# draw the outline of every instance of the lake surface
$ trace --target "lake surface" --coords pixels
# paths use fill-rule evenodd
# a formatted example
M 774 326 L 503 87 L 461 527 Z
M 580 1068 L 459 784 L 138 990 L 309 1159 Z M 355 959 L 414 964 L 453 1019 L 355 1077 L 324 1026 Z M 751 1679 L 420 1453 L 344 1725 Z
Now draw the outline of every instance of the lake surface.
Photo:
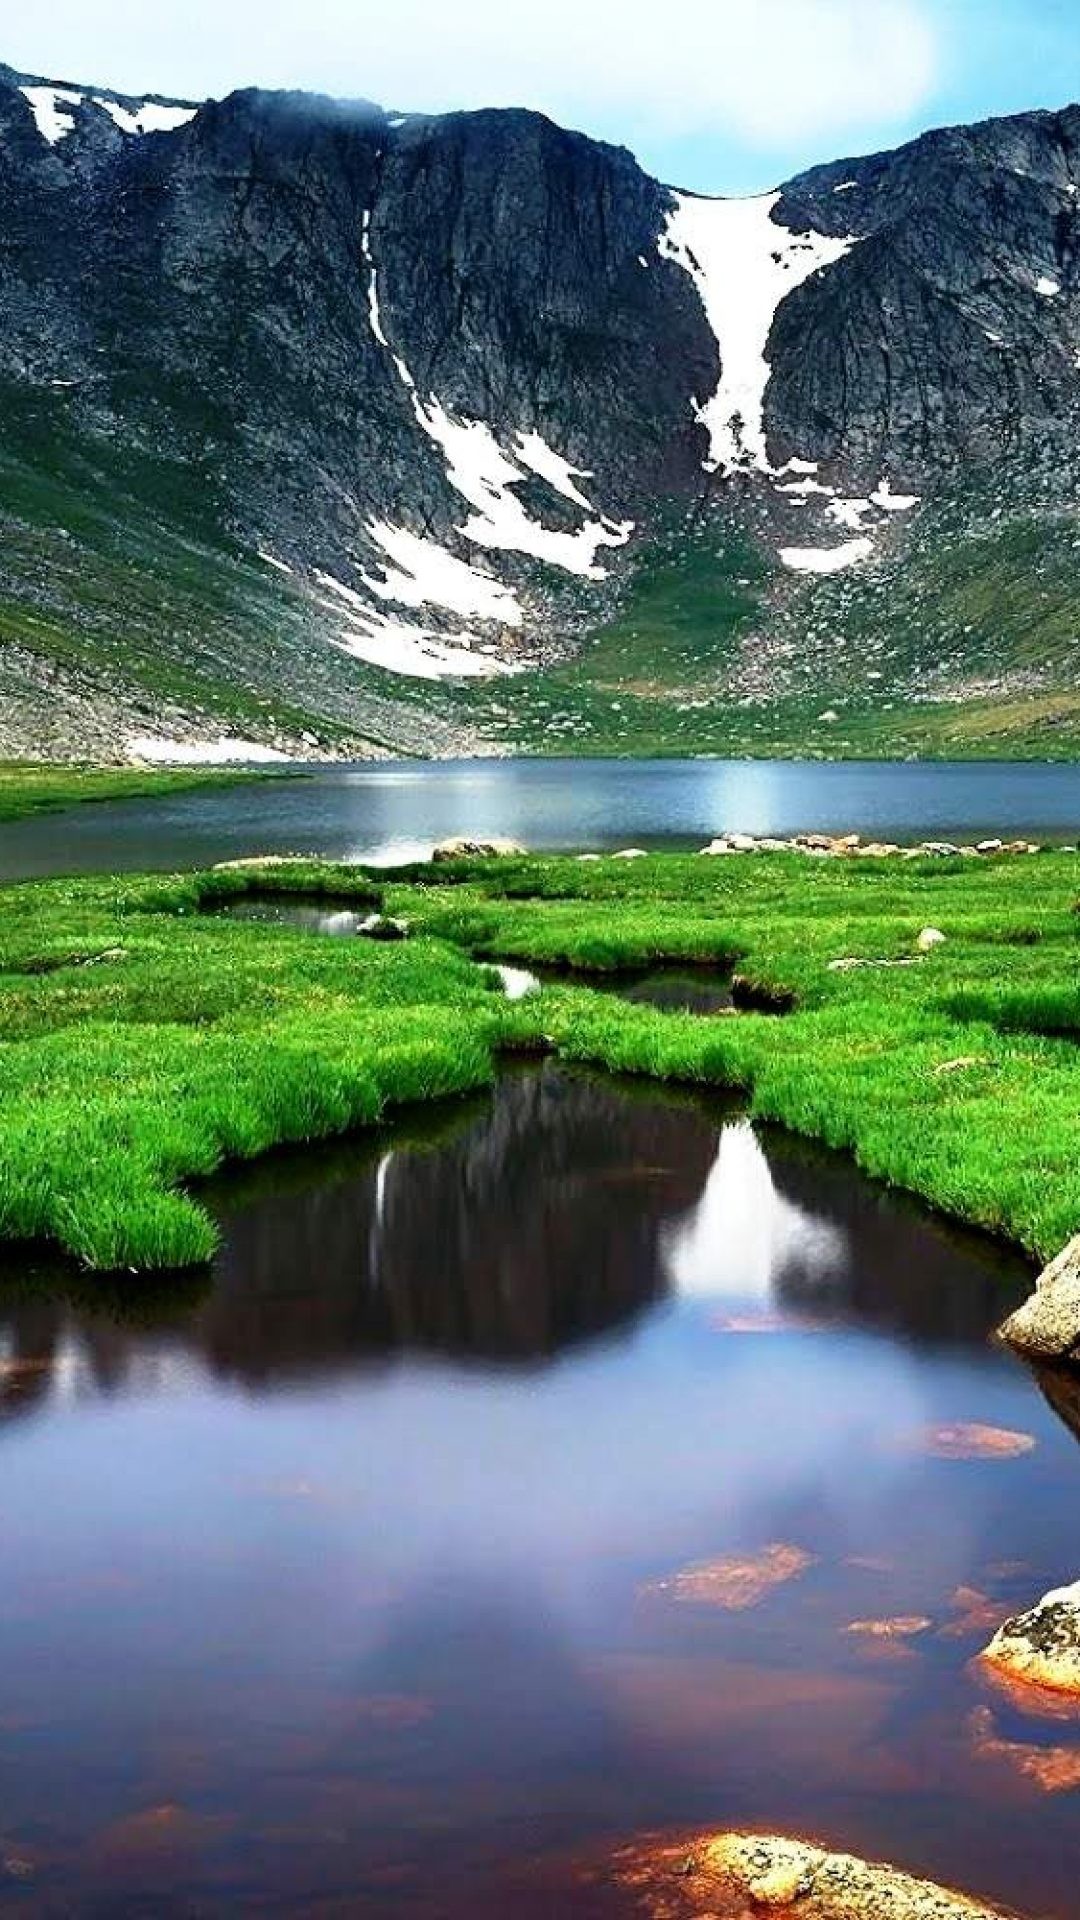
M 0 826 L 0 880 L 70 872 L 192 867 L 260 852 L 312 853 L 340 859 L 386 862 L 427 857 L 434 842 L 457 835 L 508 835 L 537 850 L 699 846 L 724 830 L 783 836 L 799 831 L 851 831 L 900 841 L 1022 836 L 1074 843 L 1080 835 L 1080 767 L 1053 765 L 536 760 L 336 765 L 300 779 L 273 779 L 216 793 L 209 790 L 158 800 L 97 804 Z
M 843 1161 L 747 1126 L 732 1108 L 546 1067 L 508 1074 L 493 1093 L 326 1152 L 279 1155 L 208 1190 L 225 1238 L 214 1272 L 169 1285 L 98 1281 L 10 1255 L 0 1259 L 0 1434 L 6 1450 L 0 1595 L 0 1909 L 49 1915 L 342 1914 L 541 1917 L 627 1912 L 609 1878 L 578 1879 L 578 1866 L 644 1831 L 745 1822 L 798 1831 L 1015 1903 L 1022 1913 L 1075 1920 L 1080 1854 L 1075 1794 L 1043 1792 L 1023 1754 L 1080 1743 L 1080 1724 L 1045 1724 L 992 1695 L 971 1664 L 997 1616 L 1076 1576 L 1080 1452 L 1029 1374 L 988 1337 L 1030 1278 L 1020 1264 L 863 1183 Z M 781 1578 L 736 1612 L 693 1596 L 680 1570 L 781 1546 Z M 1022 1436 L 1002 1457 L 965 1457 L 968 1422 Z M 899 1642 L 850 1627 L 901 1614 L 924 1624 Z

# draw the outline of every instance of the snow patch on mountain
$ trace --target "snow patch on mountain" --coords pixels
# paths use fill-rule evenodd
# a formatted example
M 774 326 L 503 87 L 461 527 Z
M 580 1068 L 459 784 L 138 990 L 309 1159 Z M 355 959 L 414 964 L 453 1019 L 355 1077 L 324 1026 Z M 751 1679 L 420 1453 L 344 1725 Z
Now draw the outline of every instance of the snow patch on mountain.
M 406 361 L 393 349 L 383 323 L 377 271 L 371 248 L 370 215 L 364 215 L 361 249 L 368 273 L 368 307 L 373 336 L 388 353 L 409 396 L 420 430 L 442 450 L 449 482 L 474 511 L 459 532 L 474 545 L 521 553 L 578 576 L 598 580 L 607 576 L 596 560 L 600 548 L 624 546 L 634 529 L 633 521 L 614 522 L 603 516 L 591 518 L 573 532 L 549 529 L 530 515 L 513 489 L 524 482 L 530 471 L 545 479 L 554 489 L 595 517 L 596 510 L 576 486 L 576 479 L 589 477 L 573 467 L 535 431 L 517 436 L 515 460 L 502 450 L 487 422 L 452 415 L 433 394 L 423 399 Z
M 871 557 L 874 543 L 867 537 L 859 537 L 836 547 L 824 549 L 787 547 L 780 550 L 780 558 L 783 565 L 793 571 L 825 575 L 841 572 Z
M 417 417 L 426 434 L 443 450 L 449 482 L 474 510 L 461 530 L 466 539 L 482 547 L 522 553 L 581 577 L 600 581 L 607 576 L 596 560 L 600 548 L 624 546 L 634 528 L 632 522 L 613 523 L 603 519 L 590 520 L 573 532 L 551 530 L 531 517 L 513 489 L 525 479 L 525 473 L 503 452 L 486 422 L 451 416 L 435 397 L 426 403 L 416 398 Z
M 841 495 L 836 488 L 807 473 L 796 481 L 773 481 L 776 494 L 798 506 L 823 503 L 825 518 L 834 525 L 861 537 L 885 524 L 882 516 L 910 512 L 920 504 L 920 496 L 894 493 L 887 477 L 883 477 L 866 497 Z M 801 565 L 789 556 L 799 550 L 789 549 L 780 555 L 785 564 L 804 571 L 824 571 L 835 570 L 851 561 L 837 562 L 834 569 L 812 563 Z M 845 553 L 845 548 L 809 550 L 813 553 Z M 802 469 L 811 463 L 798 463 Z
M 125 751 L 128 759 L 147 764 L 180 766 L 270 763 L 288 763 L 290 758 L 289 754 L 260 743 L 237 737 L 225 736 L 202 742 L 186 740 L 179 741 L 155 736 L 135 736 L 126 740 Z
M 133 136 L 157 132 L 174 131 L 195 117 L 199 107 L 189 103 L 170 103 L 146 100 L 133 105 L 101 94 L 87 95 L 71 88 L 46 85 L 23 85 L 20 90 L 30 106 L 39 132 L 48 144 L 54 146 L 73 132 L 76 126 L 75 111 L 88 105 L 104 111 L 122 132 Z
M 871 503 L 884 511 L 896 513 L 905 513 L 911 511 L 920 504 L 921 495 L 903 495 L 893 493 L 888 479 L 884 477 L 870 497 Z
M 71 89 L 46 86 L 24 86 L 19 89 L 30 106 L 40 135 L 52 147 L 73 131 L 76 125 L 72 110 L 82 106 L 83 95 Z
M 195 105 L 152 101 L 145 101 L 133 108 L 116 100 L 100 95 L 94 95 L 92 103 L 106 112 L 122 132 L 132 135 L 174 131 L 191 121 L 199 110 Z
M 593 477 L 591 472 L 573 467 L 549 446 L 538 432 L 533 431 L 527 435 L 518 433 L 515 445 L 515 456 L 518 461 L 551 485 L 555 491 L 590 514 L 594 511 L 592 504 L 576 485 L 576 481 Z
M 339 615 L 345 610 L 346 623 L 332 644 L 354 657 L 389 672 L 411 678 L 430 680 L 497 677 L 522 671 L 518 664 L 505 662 L 484 647 L 471 632 L 448 637 L 411 622 L 391 617 L 370 606 L 356 591 L 325 572 L 317 571 L 315 578 L 335 599 L 320 601 L 321 606 Z
M 523 612 L 512 590 L 499 581 L 452 555 L 431 539 L 381 520 L 368 527 L 372 538 L 393 564 L 385 567 L 382 580 L 364 573 L 364 582 L 379 598 L 415 608 L 427 604 L 464 616 L 499 622 L 505 626 L 521 627 Z
M 770 374 L 766 353 L 774 318 L 782 302 L 808 278 L 844 257 L 857 243 L 856 237 L 826 236 L 811 230 L 798 234 L 777 223 L 772 216 L 782 197 L 779 192 L 742 200 L 718 200 L 677 192 L 659 243 L 660 253 L 682 267 L 694 281 L 718 346 L 721 370 L 718 388 L 710 400 L 696 403 L 697 415 L 709 433 L 710 449 L 705 470 L 730 474 L 742 468 L 771 473 L 764 424 L 764 401 Z

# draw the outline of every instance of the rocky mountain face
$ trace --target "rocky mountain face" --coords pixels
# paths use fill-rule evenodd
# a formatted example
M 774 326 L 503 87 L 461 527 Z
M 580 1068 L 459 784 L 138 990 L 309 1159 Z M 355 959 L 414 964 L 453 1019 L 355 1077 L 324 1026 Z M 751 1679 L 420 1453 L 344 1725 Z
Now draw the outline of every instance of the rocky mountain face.
M 1070 551 L 1080 358 L 1080 109 L 934 133 L 894 153 L 817 168 L 756 201 L 702 200 L 653 182 L 629 155 L 524 112 L 392 116 L 368 103 L 246 91 L 197 107 L 0 70 L 0 752 L 159 753 L 234 737 L 289 754 L 547 745 L 554 708 L 575 713 L 576 740 L 611 746 L 590 714 L 618 688 L 667 716 L 801 713 L 800 658 L 812 659 L 814 699 L 838 660 L 840 707 L 985 698 L 987 665 L 965 686 L 968 596 L 946 685 L 909 635 L 890 652 L 888 611 L 897 578 L 917 606 L 928 528 L 951 511 L 960 558 L 1021 528 Z M 1003 635 L 994 694 L 1075 687 L 1070 605 L 1038 659 L 1018 631 Z M 669 569 L 693 574 L 693 642 L 676 649 L 639 612 Z M 868 625 L 885 663 L 859 681 Z

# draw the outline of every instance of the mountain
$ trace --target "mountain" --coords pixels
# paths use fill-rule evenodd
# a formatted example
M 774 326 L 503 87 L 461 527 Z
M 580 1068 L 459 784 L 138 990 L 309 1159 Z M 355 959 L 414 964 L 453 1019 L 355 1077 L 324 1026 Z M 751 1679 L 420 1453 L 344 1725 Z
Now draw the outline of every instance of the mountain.
M 0 70 L 0 752 L 128 758 L 236 738 L 284 754 L 489 751 L 1073 752 L 1079 742 L 1080 108 L 931 133 L 895 152 L 818 167 L 757 200 L 701 199 L 654 182 L 627 153 L 518 110 L 423 116 L 299 94 L 244 91 L 199 106 Z

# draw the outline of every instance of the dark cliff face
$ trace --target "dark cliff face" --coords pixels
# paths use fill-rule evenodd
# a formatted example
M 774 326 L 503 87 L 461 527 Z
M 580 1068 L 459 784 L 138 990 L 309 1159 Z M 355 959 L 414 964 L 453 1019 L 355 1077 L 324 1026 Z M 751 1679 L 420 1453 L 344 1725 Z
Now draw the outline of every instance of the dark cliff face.
M 180 130 L 130 140 L 93 106 L 76 109 L 74 130 L 48 146 L 22 93 L 0 79 L 0 206 L 7 235 L 0 292 L 2 365 L 32 384 L 74 380 L 72 408 L 151 441 L 166 434 L 191 456 L 211 454 L 224 470 L 239 531 L 282 539 L 310 563 L 332 563 L 337 542 L 369 513 L 449 525 L 457 511 L 441 461 L 418 428 L 409 394 L 371 324 L 364 233 L 368 224 L 385 331 L 424 394 L 506 436 L 538 429 L 573 463 L 591 466 L 611 492 L 609 510 L 699 480 L 701 441 L 687 397 L 716 379 L 716 349 L 692 286 L 678 268 L 652 258 L 668 195 L 623 152 L 562 131 L 534 113 L 492 112 L 390 123 L 380 108 L 301 95 L 241 92 L 207 105 Z
M 382 161 L 371 228 L 388 334 L 424 391 L 434 392 L 451 410 L 523 431 L 538 430 L 566 457 L 595 471 L 613 505 L 644 499 L 660 485 L 697 487 L 702 449 L 687 398 L 716 384 L 716 350 L 692 287 L 679 269 L 656 258 L 655 247 L 670 197 L 625 152 L 564 131 L 535 113 L 485 112 L 408 122 L 392 139 Z
M 652 537 L 714 513 L 755 542 L 786 595 L 784 547 L 828 548 L 854 535 L 858 564 L 892 550 L 910 522 L 854 502 L 885 479 L 914 497 L 1002 459 L 1051 461 L 1080 428 L 1080 108 L 933 133 L 893 153 L 820 167 L 787 184 L 757 229 L 753 260 L 729 241 L 723 207 L 705 202 L 693 249 L 670 241 L 686 199 L 647 177 L 630 155 L 522 111 L 390 117 L 374 104 L 250 90 L 198 107 L 148 104 L 0 70 L 0 463 L 20 465 L 19 538 L 0 553 L 0 602 L 44 608 L 66 634 L 74 622 L 87 668 L 99 673 L 116 570 L 91 594 L 58 586 L 73 516 L 67 494 L 21 573 L 16 565 L 41 475 L 62 468 L 105 523 L 97 559 L 139 521 L 128 569 L 163 541 L 200 544 L 233 573 L 196 607 L 174 604 L 175 554 L 143 596 L 162 607 L 171 673 L 194 662 L 211 694 L 236 677 L 249 708 L 281 706 L 394 745 L 419 742 L 379 700 L 396 700 L 408 674 L 379 655 L 382 621 L 421 623 L 429 637 L 525 665 L 566 654 L 613 603 Z M 814 254 L 823 264 L 765 304 L 760 352 L 769 364 L 755 455 L 715 466 L 701 407 L 747 370 L 726 365 L 721 309 L 756 299 L 774 234 L 785 272 Z M 247 562 L 290 601 L 290 636 L 263 652 L 265 607 L 234 574 Z M 777 474 L 788 460 L 817 463 L 819 479 L 796 499 Z M 215 621 L 241 590 L 251 614 L 245 646 Z M 414 542 L 394 558 L 379 528 Z
M 958 461 L 990 459 L 1076 425 L 1080 320 L 1074 300 L 1080 239 L 1080 109 L 1069 108 L 929 134 L 893 154 L 816 169 L 785 187 L 780 212 L 787 225 L 857 235 L 861 242 L 843 260 L 796 291 L 777 314 L 770 346 L 773 375 L 767 398 L 767 422 L 778 440 L 814 457 L 882 467 L 891 459 L 918 477 Z
M 646 512 L 658 494 L 697 492 L 705 443 L 693 409 L 717 387 L 718 349 L 690 275 L 656 249 L 672 200 L 625 152 L 568 132 L 529 112 L 490 112 L 391 119 L 369 103 L 247 91 L 208 104 L 180 129 L 132 140 L 92 101 L 72 110 L 73 130 L 50 146 L 13 74 L 0 69 L 0 365 L 20 382 L 74 381 L 74 407 L 137 434 L 173 433 L 190 453 L 209 442 L 228 472 L 239 529 L 287 523 L 312 496 L 337 532 L 369 511 L 428 522 L 454 518 L 443 465 L 418 431 L 409 394 L 371 326 L 363 235 L 367 226 L 386 338 L 425 396 L 507 438 L 538 430 L 563 457 L 595 474 L 607 513 Z M 907 466 L 916 479 L 936 466 L 1017 446 L 1073 412 L 1080 329 L 1068 297 L 1077 280 L 1080 109 L 931 134 L 893 154 L 815 169 L 786 186 L 773 219 L 780 228 L 854 237 L 858 244 L 783 300 L 769 333 L 766 419 L 771 451 L 860 467 Z

